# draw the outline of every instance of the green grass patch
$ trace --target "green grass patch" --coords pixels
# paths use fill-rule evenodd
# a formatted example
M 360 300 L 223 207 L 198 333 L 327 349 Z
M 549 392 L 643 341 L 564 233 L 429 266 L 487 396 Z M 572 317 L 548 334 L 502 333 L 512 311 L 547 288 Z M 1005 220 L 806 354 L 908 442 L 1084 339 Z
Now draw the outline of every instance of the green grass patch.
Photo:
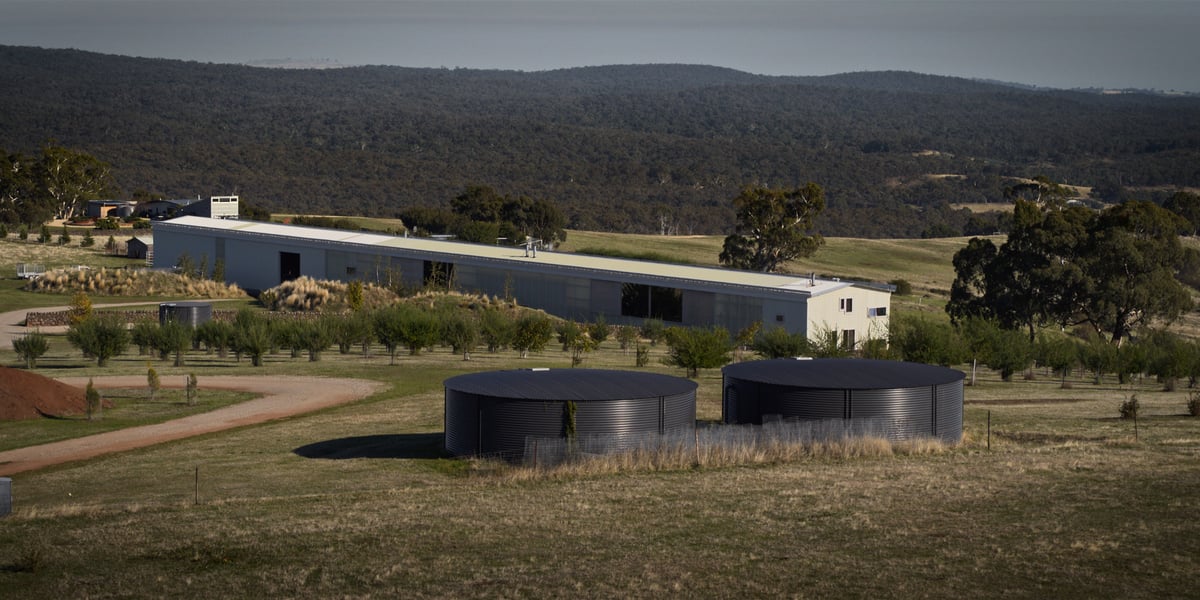
M 579 248 L 573 252 L 581 254 L 658 262 L 680 264 L 695 264 L 691 260 L 654 251 L 637 251 L 625 250 L 602 247 L 596 247 L 591 246 Z
M 96 419 L 89 421 L 83 414 L 60 418 L 39 418 L 16 421 L 0 422 L 0 451 L 71 439 L 136 426 L 152 424 L 208 411 L 254 398 L 254 394 L 221 390 L 204 390 L 202 386 L 195 405 L 188 406 L 184 390 L 160 390 L 152 400 L 149 396 L 148 388 L 134 389 L 99 389 L 103 400 L 114 405 L 100 412 Z
M 452 597 L 916 597 L 1190 597 L 1200 564 L 1200 418 L 1187 416 L 1187 390 L 1165 392 L 1151 379 L 1124 386 L 1075 373 L 1064 390 L 1058 378 L 1035 370 L 1033 379 L 1004 382 L 986 368 L 965 392 L 964 444 L 939 453 L 815 458 L 716 468 L 680 468 L 513 480 L 487 463 L 443 457 L 444 379 L 465 372 L 534 367 L 569 368 L 571 355 L 554 348 L 522 360 L 513 352 L 476 352 L 470 362 L 442 347 L 418 356 L 400 355 L 394 367 L 378 348 L 368 357 L 326 351 L 319 363 L 272 353 L 263 368 L 201 352 L 188 353 L 185 368 L 151 360 L 164 379 L 197 372 L 203 400 L 205 374 L 352 377 L 387 382 L 386 389 L 368 399 L 308 414 L 14 476 L 14 511 L 0 527 L 0 589 L 18 589 L 28 599 L 90 596 Z M 965 240 L 833 240 L 812 259 L 788 268 L 878 281 L 905 278 L 917 288 L 913 296 L 895 299 L 897 310 L 939 312 L 952 276 L 948 258 Z M 145 373 L 149 357 L 126 354 L 100 370 L 57 336 L 37 372 L 58 377 Z M 616 237 L 627 251 L 659 252 L 715 266 L 720 238 Z M 697 415 L 702 422 L 720 419 L 722 379 L 715 368 L 698 376 Z M 633 369 L 635 359 L 610 340 L 585 358 L 585 367 Z M 1136 392 L 1142 407 L 1137 425 L 1118 416 L 1120 402 Z M 607 247 L 609 235 L 570 232 L 569 243 Z M 660 362 L 666 348 L 655 346 L 648 371 L 683 375 Z M 0 359 L 14 364 L 16 355 L 4 348 Z

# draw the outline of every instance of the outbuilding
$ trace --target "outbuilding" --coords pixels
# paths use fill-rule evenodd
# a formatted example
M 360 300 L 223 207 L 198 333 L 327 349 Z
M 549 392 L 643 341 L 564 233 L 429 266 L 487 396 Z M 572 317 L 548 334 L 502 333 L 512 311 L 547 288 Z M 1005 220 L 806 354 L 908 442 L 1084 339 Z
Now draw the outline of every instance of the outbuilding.
M 563 318 L 590 321 L 602 316 L 611 324 L 640 324 L 646 319 L 659 319 L 669 325 L 720 326 L 735 332 L 759 321 L 765 329 L 777 327 L 814 337 L 819 331 L 835 331 L 843 345 L 852 349 L 866 339 L 884 336 L 889 324 L 890 286 L 819 278 L 814 275 L 784 275 L 547 251 L 531 253 L 523 246 L 488 245 L 258 222 L 185 217 L 155 223 L 155 267 L 173 267 L 184 253 L 194 260 L 225 263 L 225 280 L 250 291 L 267 289 L 301 276 L 330 280 L 402 283 L 411 287 L 431 286 L 516 299 L 522 306 L 539 309 Z
M 126 245 L 126 256 L 129 258 L 146 260 L 147 259 L 153 259 L 154 240 L 153 236 L 143 234 L 131 238 Z

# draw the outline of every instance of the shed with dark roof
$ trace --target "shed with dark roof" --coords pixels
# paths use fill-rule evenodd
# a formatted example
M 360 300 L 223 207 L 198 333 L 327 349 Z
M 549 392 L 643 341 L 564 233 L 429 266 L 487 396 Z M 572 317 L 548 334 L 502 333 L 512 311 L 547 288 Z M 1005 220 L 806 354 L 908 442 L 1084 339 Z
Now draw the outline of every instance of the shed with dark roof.
M 627 371 L 582 369 L 526 369 L 485 372 L 456 376 L 445 381 L 445 447 L 448 452 L 461 456 L 496 456 L 515 461 L 523 458 L 527 438 L 565 438 L 573 416 L 575 436 L 599 435 L 628 436 L 695 428 L 695 404 L 697 384 L 691 380 L 660 374 Z
M 950 444 L 961 441 L 963 406 L 963 373 L 954 369 L 908 362 L 860 359 L 776 359 L 732 364 L 723 368 L 723 418 L 726 423 L 762 423 L 765 417 L 806 420 L 837 419 L 880 419 L 888 421 L 888 437 L 895 440 L 932 436 Z

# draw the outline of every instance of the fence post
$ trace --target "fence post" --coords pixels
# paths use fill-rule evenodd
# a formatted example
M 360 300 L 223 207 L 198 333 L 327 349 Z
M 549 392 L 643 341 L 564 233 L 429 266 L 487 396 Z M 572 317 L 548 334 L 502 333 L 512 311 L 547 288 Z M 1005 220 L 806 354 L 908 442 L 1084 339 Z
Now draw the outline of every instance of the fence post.
M 194 504 L 197 505 L 199 504 L 199 467 L 197 466 L 194 473 Z
M 991 414 L 989 409 L 987 412 L 987 449 L 990 450 L 991 446 Z
M 533 444 L 533 470 L 537 471 L 538 465 L 538 441 L 535 437 Z

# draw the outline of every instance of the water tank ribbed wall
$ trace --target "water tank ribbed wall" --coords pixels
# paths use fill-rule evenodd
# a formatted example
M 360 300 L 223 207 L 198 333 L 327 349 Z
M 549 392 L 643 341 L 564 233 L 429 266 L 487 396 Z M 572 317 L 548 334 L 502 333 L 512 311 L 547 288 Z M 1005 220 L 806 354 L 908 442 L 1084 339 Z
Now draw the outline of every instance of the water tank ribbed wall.
M 476 395 L 454 391 L 447 388 L 445 394 L 445 449 L 453 455 L 473 455 L 479 453 L 479 399 Z
M 612 436 L 616 439 L 695 427 L 695 383 L 689 380 L 657 374 L 599 370 L 565 369 L 486 372 L 455 377 L 445 381 L 445 450 L 455 455 L 499 456 L 511 460 L 522 460 L 528 438 L 565 438 L 568 420 L 568 403 L 574 403 L 575 434 L 580 437 L 596 435 Z
M 956 444 L 962 437 L 964 396 L 964 386 L 962 380 L 952 383 L 935 386 L 937 396 L 936 401 L 936 420 L 938 437 L 945 441 L 953 440 Z
M 798 389 L 779 386 L 762 386 L 760 393 L 760 401 L 765 409 L 770 411 L 762 414 L 774 414 L 808 420 L 849 418 L 846 391 L 839 389 Z
M 734 364 L 723 368 L 724 381 L 723 416 L 726 423 L 761 423 L 767 415 L 804 420 L 839 419 L 881 419 L 888 422 L 888 438 L 896 441 L 922 437 L 934 437 L 948 443 L 959 443 L 962 434 L 963 374 L 956 370 L 914 363 L 853 359 L 821 359 L 811 360 L 779 359 Z
M 171 320 L 194 328 L 212 319 L 212 304 L 205 302 L 190 302 L 163 303 L 159 305 L 159 324 L 165 324 Z
M 11 478 L 4 477 L 0 477 L 0 517 L 6 516 L 11 513 L 12 508 L 11 487 Z
M 849 409 L 851 418 L 881 418 L 892 422 L 888 427 L 888 439 L 899 440 L 935 436 L 934 407 L 934 393 L 932 387 L 917 387 L 913 388 L 890 388 L 850 391 Z

